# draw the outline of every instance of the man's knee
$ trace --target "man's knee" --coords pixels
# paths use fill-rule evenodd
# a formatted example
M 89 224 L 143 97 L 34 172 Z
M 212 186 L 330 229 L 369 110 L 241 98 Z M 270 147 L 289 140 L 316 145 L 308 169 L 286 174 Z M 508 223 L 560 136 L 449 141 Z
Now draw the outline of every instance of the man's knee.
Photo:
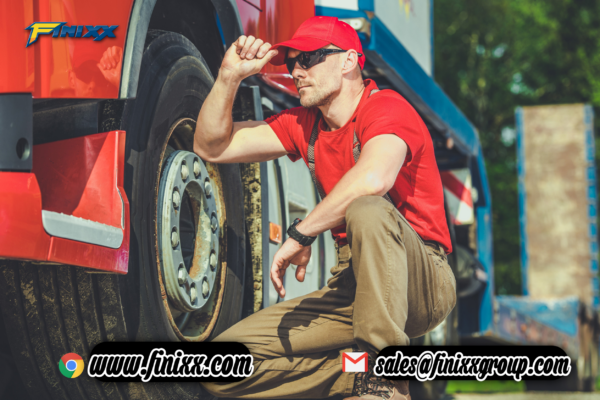
M 355 232 L 358 229 L 363 229 L 381 226 L 380 222 L 384 219 L 389 217 L 389 209 L 392 205 L 380 196 L 361 196 L 351 202 L 346 211 L 345 219 L 347 226 L 347 230 Z

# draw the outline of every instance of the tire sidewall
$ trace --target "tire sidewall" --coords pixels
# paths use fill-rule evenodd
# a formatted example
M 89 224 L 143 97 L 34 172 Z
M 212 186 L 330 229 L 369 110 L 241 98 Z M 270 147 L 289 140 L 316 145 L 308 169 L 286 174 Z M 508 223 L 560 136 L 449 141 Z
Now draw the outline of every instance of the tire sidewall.
M 156 233 L 157 229 L 157 207 L 159 172 L 169 130 L 178 119 L 185 118 L 196 120 L 203 102 L 214 84 L 214 80 L 203 58 L 191 42 L 181 35 L 169 32 L 150 31 L 142 62 L 137 97 L 126 102 L 122 127 L 127 133 L 125 179 L 125 189 L 131 205 L 131 227 L 129 271 L 123 286 L 130 340 L 179 341 L 170 325 L 161 294 Z M 243 225 L 244 221 L 241 182 L 238 164 L 219 166 L 226 212 L 227 268 L 222 307 L 214 331 L 223 330 L 240 319 L 242 307 L 237 295 L 243 286 L 244 259 L 238 256 L 244 245 Z M 191 141 L 188 150 L 192 152 Z

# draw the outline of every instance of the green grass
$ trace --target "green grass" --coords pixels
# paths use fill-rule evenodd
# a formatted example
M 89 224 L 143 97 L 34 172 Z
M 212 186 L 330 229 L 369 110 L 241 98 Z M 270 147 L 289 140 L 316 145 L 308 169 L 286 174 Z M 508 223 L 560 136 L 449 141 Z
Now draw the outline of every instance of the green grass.
M 481 382 L 477 381 L 449 381 L 447 386 L 446 393 L 450 394 L 459 393 L 491 393 L 495 392 L 500 393 L 519 392 L 523 392 L 526 390 L 524 381 L 519 382 L 511 381 L 485 381 Z M 596 383 L 596 391 L 600 393 L 600 376 L 598 376 Z
M 518 382 L 514 381 L 485 381 L 481 382 L 477 381 L 449 381 L 446 392 L 449 394 L 458 393 L 504 392 L 525 392 L 525 385 L 523 381 Z

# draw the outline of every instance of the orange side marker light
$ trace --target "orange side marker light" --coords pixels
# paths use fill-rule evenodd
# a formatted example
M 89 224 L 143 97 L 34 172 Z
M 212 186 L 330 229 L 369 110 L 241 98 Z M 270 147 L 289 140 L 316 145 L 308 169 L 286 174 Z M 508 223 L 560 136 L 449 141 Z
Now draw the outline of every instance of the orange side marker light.
M 271 222 L 270 223 L 269 234 L 269 238 L 271 242 L 278 244 L 282 243 L 282 229 L 281 225 L 275 224 Z

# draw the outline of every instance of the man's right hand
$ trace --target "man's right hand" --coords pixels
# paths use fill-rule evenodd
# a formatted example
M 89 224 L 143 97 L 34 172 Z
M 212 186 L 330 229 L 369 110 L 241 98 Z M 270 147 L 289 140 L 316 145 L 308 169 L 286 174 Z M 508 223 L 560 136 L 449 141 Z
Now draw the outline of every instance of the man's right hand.
M 194 138 L 194 152 L 200 156 L 205 161 L 216 163 L 242 163 L 268 161 L 286 155 L 287 151 L 271 127 L 263 121 L 248 121 L 232 122 L 232 109 L 236 93 L 242 80 L 249 76 L 260 72 L 264 65 L 277 54 L 277 50 L 271 50 L 271 45 L 253 37 L 241 36 L 226 52 L 215 83 L 203 104 L 198 116 Z
M 230 47 L 225 54 L 224 58 L 221 65 L 221 69 L 222 73 L 227 74 L 236 80 L 240 81 L 259 72 L 274 56 L 278 54 L 278 50 L 270 50 L 271 44 L 265 42 L 252 36 L 247 36 L 242 35 Z

